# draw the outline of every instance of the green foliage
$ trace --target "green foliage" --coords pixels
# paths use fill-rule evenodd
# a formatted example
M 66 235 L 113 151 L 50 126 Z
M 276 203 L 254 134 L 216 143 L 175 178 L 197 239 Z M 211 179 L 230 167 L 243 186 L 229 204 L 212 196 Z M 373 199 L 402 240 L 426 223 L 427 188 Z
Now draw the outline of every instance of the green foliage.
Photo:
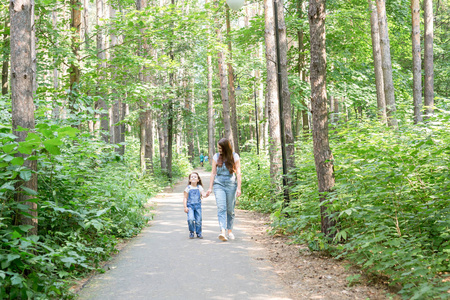
M 99 267 L 100 262 L 106 260 L 116 251 L 115 246 L 119 238 L 128 238 L 137 234 L 147 223 L 150 217 L 145 205 L 149 197 L 159 191 L 167 182 L 167 178 L 140 174 L 138 161 L 130 158 L 138 157 L 136 141 L 131 140 L 125 156 L 129 161 L 125 160 L 114 151 L 114 146 L 105 144 L 86 134 L 77 134 L 78 130 L 72 127 L 42 124 L 37 125 L 35 133 L 29 133 L 26 141 L 17 143 L 8 126 L 0 129 L 0 197 L 2 201 L 0 205 L 0 237 L 2 245 L 0 252 L 0 299 L 29 299 L 68 298 L 70 294 L 67 289 L 71 281 Z M 35 197 L 34 201 L 38 203 L 38 235 L 28 235 L 31 226 L 27 225 L 14 226 L 18 214 L 27 214 L 28 206 L 14 201 L 14 193 L 25 192 Z M 13 155 L 18 152 L 32 154 L 26 159 L 38 161 L 38 192 L 22 187 L 21 191 L 14 188 L 20 179 L 26 181 L 31 178 L 32 172 L 23 166 L 24 160 L 17 160 Z M 174 168 L 176 175 L 185 174 L 188 164 L 183 156 L 175 159 Z
M 344 124 L 331 134 L 331 146 L 335 161 L 336 188 L 328 197 L 332 203 L 329 207 L 330 214 L 338 220 L 335 239 L 331 244 L 320 233 L 320 211 L 314 160 L 311 143 L 300 142 L 296 143 L 296 184 L 292 191 L 290 204 L 282 210 L 269 195 L 273 193 L 268 179 L 264 180 L 255 163 L 256 156 L 243 154 L 243 199 L 241 203 L 242 208 L 271 212 L 275 229 L 291 234 L 296 242 L 308 244 L 311 251 L 326 250 L 339 258 L 344 257 L 372 274 L 388 277 L 391 284 L 399 284 L 403 287 L 399 293 L 406 299 L 446 298 L 450 285 L 448 280 L 450 244 L 450 207 L 449 203 L 450 169 L 450 115 L 445 113 L 424 124 L 416 125 L 406 124 L 397 131 L 369 122 L 354 122 Z M 351 277 L 348 284 L 353 284 L 359 278 Z M 263 172 L 268 176 L 268 170 L 262 167 Z

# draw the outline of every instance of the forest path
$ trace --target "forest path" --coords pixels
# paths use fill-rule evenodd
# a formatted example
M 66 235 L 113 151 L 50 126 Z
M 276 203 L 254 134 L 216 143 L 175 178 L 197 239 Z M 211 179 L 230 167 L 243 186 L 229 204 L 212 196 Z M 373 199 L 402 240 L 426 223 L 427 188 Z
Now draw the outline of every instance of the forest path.
M 248 299 L 290 299 L 288 289 L 275 272 L 268 261 L 259 259 L 259 255 L 263 248 L 253 241 L 245 226 L 245 222 L 237 210 L 234 231 L 237 238 L 233 241 L 223 242 L 218 239 L 219 231 L 214 193 L 203 201 L 203 231 L 204 239 L 189 239 L 186 216 L 183 210 L 183 192 L 188 180 L 183 180 L 171 190 L 159 194 L 150 200 L 156 207 L 155 219 L 151 221 L 151 226 L 147 227 L 135 238 L 105 267 L 108 271 L 93 277 L 79 293 L 77 299 Z M 209 173 L 198 170 L 206 190 L 209 185 Z

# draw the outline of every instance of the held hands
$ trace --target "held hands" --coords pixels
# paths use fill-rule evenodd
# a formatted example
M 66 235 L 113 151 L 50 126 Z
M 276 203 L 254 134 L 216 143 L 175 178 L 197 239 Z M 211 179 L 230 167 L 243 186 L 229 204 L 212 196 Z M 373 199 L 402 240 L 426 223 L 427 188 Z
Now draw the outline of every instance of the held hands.
M 211 193 L 212 192 L 211 189 L 208 189 L 205 195 L 205 197 L 208 197 Z
M 186 213 L 190 212 L 189 211 L 188 207 L 184 207 L 184 212 Z

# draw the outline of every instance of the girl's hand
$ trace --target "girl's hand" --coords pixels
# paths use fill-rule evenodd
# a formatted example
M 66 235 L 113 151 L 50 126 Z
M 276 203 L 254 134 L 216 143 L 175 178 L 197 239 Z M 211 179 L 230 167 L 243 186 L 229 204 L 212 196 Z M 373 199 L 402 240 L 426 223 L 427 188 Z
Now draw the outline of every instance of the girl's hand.
M 184 210 L 185 213 L 188 213 L 189 211 L 188 207 L 185 207 Z
M 206 196 L 204 197 L 207 197 L 211 194 L 212 190 L 210 189 L 208 189 L 206 193 Z
M 241 195 L 241 190 L 239 187 L 236 192 L 236 197 L 240 197 Z

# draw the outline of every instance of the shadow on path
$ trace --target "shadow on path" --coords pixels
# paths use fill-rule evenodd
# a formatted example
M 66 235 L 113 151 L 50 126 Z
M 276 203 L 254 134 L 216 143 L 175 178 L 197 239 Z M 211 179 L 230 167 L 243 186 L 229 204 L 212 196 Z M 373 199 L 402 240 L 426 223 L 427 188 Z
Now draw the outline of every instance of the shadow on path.
M 78 299 L 256 299 L 290 299 L 281 281 L 268 263 L 257 259 L 260 249 L 239 225 L 239 214 L 237 213 L 234 231 L 237 240 L 222 243 L 217 237 L 219 232 L 214 194 L 203 200 L 203 231 L 204 239 L 189 239 L 186 216 L 183 210 L 183 191 L 187 183 L 187 179 L 176 185 L 172 191 L 159 194 L 151 200 L 156 206 L 156 213 L 150 227 L 147 227 L 135 238 L 106 266 L 110 271 L 93 277 L 78 295 Z M 206 190 L 209 185 L 209 173 L 199 171 Z

